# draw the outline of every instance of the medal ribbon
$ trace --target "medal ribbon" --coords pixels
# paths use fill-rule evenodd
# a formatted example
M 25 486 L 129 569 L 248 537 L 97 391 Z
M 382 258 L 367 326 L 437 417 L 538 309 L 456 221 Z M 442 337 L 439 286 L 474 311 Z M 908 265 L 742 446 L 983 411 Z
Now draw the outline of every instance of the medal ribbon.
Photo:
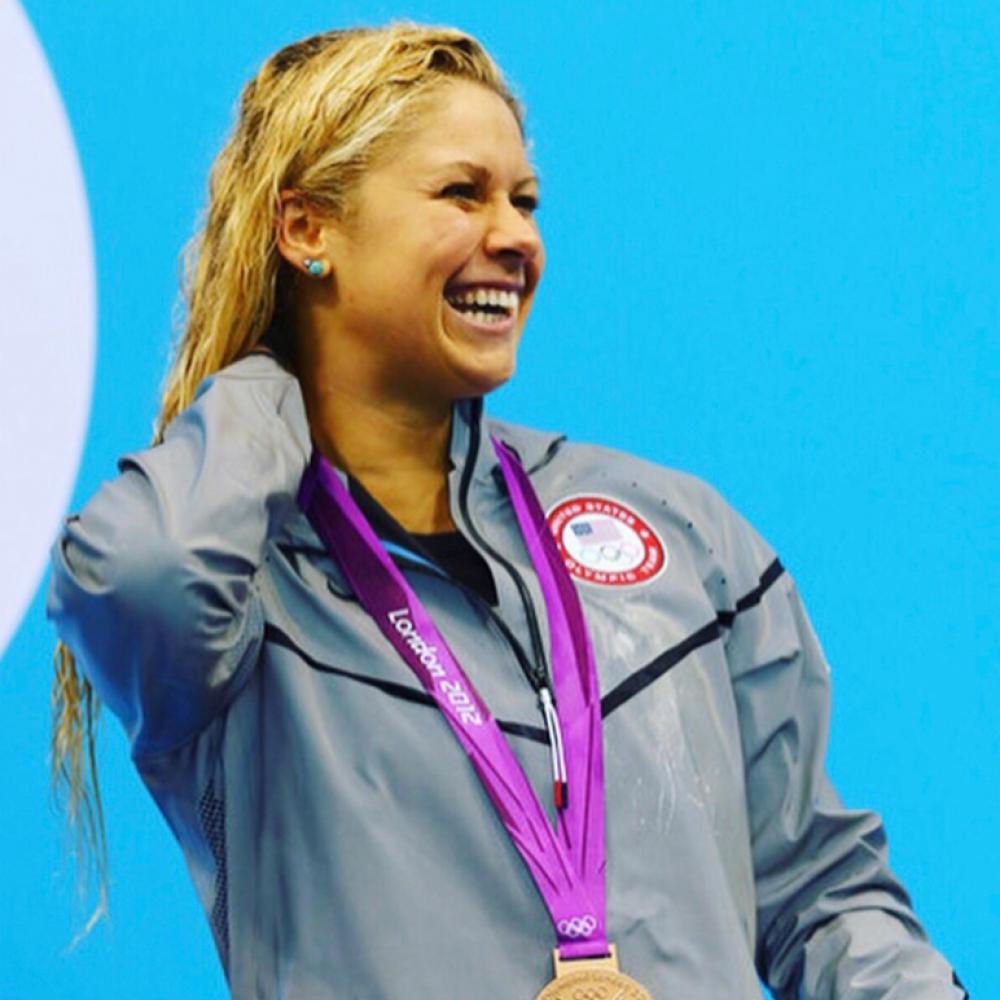
M 527 474 L 509 448 L 493 440 L 521 532 L 541 586 L 549 623 L 554 688 L 561 718 L 568 787 L 572 790 L 565 808 L 557 810 L 557 827 L 554 831 L 528 779 L 491 713 L 465 674 L 417 596 L 387 553 L 331 464 L 315 449 L 299 489 L 298 502 L 345 576 L 362 605 L 441 710 L 467 756 L 537 886 L 555 927 L 562 960 L 607 955 L 605 880 L 604 799 L 600 704 L 594 659 L 579 598 L 560 557 Z

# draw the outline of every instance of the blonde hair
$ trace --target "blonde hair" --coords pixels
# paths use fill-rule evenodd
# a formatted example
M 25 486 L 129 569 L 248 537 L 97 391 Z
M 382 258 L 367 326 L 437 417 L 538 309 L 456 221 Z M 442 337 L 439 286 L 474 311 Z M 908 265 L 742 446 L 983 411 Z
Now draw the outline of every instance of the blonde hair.
M 181 336 L 164 386 L 154 440 L 158 442 L 170 421 L 192 401 L 198 386 L 208 376 L 252 351 L 269 331 L 277 340 L 288 334 L 281 321 L 288 293 L 286 268 L 276 246 L 275 223 L 280 190 L 294 189 L 319 209 L 339 218 L 349 215 L 354 185 L 391 143 L 407 132 L 423 101 L 449 80 L 467 80 L 488 87 L 505 101 L 523 130 L 523 111 L 494 62 L 475 38 L 452 28 L 396 23 L 383 27 L 330 31 L 293 43 L 269 57 L 242 91 L 237 122 L 210 171 L 208 201 L 202 226 L 183 252 Z M 53 785 L 65 791 L 67 820 L 75 831 L 78 862 L 89 855 L 94 861 L 100 889 L 99 905 L 82 933 L 86 933 L 106 909 L 107 853 L 93 744 L 99 703 L 88 680 L 80 678 L 71 651 L 62 642 L 56 646 L 51 757 Z

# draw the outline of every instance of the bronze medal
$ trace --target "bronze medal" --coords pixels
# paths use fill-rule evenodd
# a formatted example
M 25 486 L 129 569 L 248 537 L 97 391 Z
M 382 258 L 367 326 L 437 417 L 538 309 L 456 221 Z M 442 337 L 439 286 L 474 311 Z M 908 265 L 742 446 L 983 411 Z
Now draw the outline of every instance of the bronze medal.
M 558 949 L 554 951 L 555 978 L 537 995 L 536 1000 L 653 1000 L 651 994 L 632 978 L 619 971 L 615 944 L 609 944 L 610 954 L 606 957 L 564 961 L 560 959 Z

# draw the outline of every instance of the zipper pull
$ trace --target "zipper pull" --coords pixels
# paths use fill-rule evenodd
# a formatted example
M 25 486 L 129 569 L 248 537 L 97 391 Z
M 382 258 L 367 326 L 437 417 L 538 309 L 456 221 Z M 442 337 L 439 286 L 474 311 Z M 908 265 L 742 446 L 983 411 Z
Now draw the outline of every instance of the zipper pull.
M 561 727 L 549 686 L 542 686 L 539 691 L 539 697 L 548 735 L 552 768 L 554 801 L 557 810 L 564 810 L 568 804 L 568 783 Z

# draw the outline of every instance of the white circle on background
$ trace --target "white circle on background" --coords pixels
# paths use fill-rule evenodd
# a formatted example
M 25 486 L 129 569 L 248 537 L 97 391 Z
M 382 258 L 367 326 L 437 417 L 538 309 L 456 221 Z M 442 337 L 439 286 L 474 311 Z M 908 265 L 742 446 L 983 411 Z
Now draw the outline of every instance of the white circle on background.
M 0 0 L 0 189 L 4 203 L 0 216 L 0 289 L 4 301 L 0 329 L 0 533 L 4 567 L 0 575 L 0 657 L 17 628 L 38 585 L 50 547 L 75 481 L 87 426 L 94 374 L 96 327 L 96 303 L 93 243 L 84 183 L 69 122 L 43 50 L 19 2 Z

